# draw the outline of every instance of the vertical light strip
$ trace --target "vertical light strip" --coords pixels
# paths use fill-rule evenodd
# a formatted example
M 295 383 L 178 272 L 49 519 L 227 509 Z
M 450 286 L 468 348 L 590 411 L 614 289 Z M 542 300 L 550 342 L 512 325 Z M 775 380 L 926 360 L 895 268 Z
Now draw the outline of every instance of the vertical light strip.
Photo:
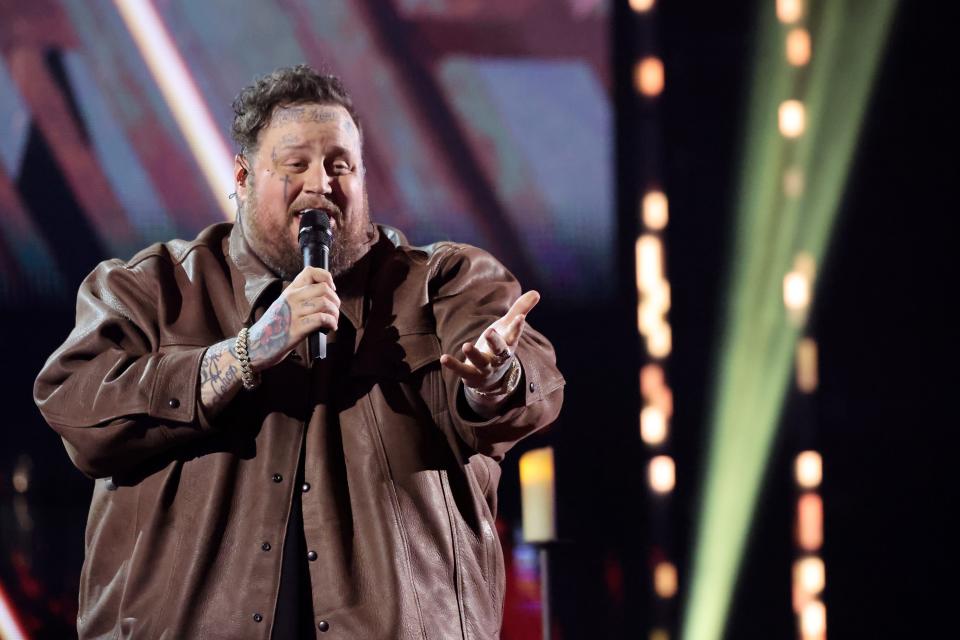
M 700 501 L 682 629 L 683 640 L 720 640 L 724 635 L 763 480 L 778 429 L 802 323 L 790 322 L 782 303 L 784 276 L 800 248 L 821 264 L 837 214 L 871 90 L 897 0 L 882 0 L 869 3 L 817 2 L 817 11 L 805 12 L 801 2 L 780 2 L 780 21 L 773 2 L 762 2 L 757 31 L 759 37 L 743 147 L 739 189 L 736 194 L 733 245 L 717 358 L 704 474 L 701 480 Z M 790 28 L 807 27 L 817 50 L 807 65 L 793 66 L 785 56 L 784 39 Z M 803 98 L 802 119 L 795 105 L 786 107 L 784 137 L 776 127 L 784 99 Z M 819 629 L 821 607 L 808 614 L 810 628 Z M 815 300 L 816 288 L 810 288 L 810 303 Z
M 639 373 L 641 407 L 639 431 L 647 452 L 648 516 L 651 534 L 647 551 L 651 573 L 651 595 L 648 637 L 652 640 L 670 640 L 673 629 L 673 610 L 679 582 L 676 566 L 672 561 L 670 501 L 676 485 L 676 463 L 670 452 L 670 423 L 673 413 L 673 395 L 667 381 L 667 362 L 672 350 L 672 330 L 668 318 L 671 302 L 671 289 L 666 267 L 665 230 L 669 222 L 669 199 L 662 187 L 662 170 L 657 160 L 653 165 L 635 164 L 647 172 L 638 176 L 637 205 L 639 228 L 635 249 L 638 336 L 645 353 L 645 362 Z M 648 148 L 636 157 L 658 160 L 660 156 L 657 109 L 665 84 L 665 68 L 662 59 L 650 51 L 641 51 L 633 65 L 633 84 L 637 97 L 635 109 L 641 113 L 645 126 L 642 144 Z M 654 3 L 631 2 L 631 8 L 645 15 Z M 644 15 L 635 19 L 638 27 L 651 18 Z M 637 28 L 639 33 L 648 33 L 650 29 Z M 640 42 L 642 50 L 648 43 Z
M 116 7 L 155 80 L 207 182 L 226 219 L 234 219 L 235 207 L 227 196 L 234 191 L 232 154 L 228 145 L 220 133 L 194 81 L 161 18 L 150 0 L 113 0 Z
M 26 640 L 26 636 L 19 624 L 13 609 L 1 585 L 0 587 L 0 637 L 4 640 Z

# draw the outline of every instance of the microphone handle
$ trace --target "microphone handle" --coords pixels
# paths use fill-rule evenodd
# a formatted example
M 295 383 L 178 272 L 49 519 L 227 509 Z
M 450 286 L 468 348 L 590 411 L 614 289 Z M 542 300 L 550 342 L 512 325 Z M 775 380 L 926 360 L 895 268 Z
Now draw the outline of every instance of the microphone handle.
M 329 247 L 319 243 L 309 243 L 304 246 L 303 250 L 304 266 L 319 267 L 329 271 Z M 308 334 L 308 353 L 309 361 L 312 362 L 318 359 L 324 359 L 327 354 L 326 329 Z

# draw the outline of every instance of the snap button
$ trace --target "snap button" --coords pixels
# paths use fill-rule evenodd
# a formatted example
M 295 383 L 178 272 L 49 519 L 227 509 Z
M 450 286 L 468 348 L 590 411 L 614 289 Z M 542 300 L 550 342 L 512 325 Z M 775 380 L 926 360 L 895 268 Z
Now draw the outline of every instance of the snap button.
M 263 620 L 263 616 L 259 613 L 254 613 L 253 616 L 254 621 L 258 623 L 262 621 Z
M 302 486 L 302 492 L 307 492 L 310 490 L 311 486 L 310 484 L 305 482 Z
M 271 550 L 271 546 L 269 542 L 263 542 L 261 546 L 262 550 L 265 551 L 269 551 Z
M 318 556 L 316 552 L 312 550 L 307 553 L 308 560 L 313 561 L 317 560 Z
M 180 405 L 180 401 L 176 398 L 172 398 L 168 400 L 168 406 L 171 408 L 175 409 L 179 407 Z
M 321 620 L 317 625 L 318 629 L 322 632 L 324 632 L 328 631 L 330 626 L 328 622 L 324 620 Z
M 282 481 L 282 475 L 281 475 L 277 473 L 273 473 L 272 478 L 273 482 L 278 483 Z
M 535 383 L 531 382 L 529 385 L 529 388 L 530 392 L 535 392 L 536 388 L 536 387 Z

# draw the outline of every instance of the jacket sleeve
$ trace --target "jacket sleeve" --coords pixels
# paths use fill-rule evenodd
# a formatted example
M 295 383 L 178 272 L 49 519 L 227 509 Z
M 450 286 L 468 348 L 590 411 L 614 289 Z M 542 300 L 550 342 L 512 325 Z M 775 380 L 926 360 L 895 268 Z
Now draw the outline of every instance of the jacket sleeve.
M 464 405 L 461 379 L 451 371 L 442 368 L 451 418 L 460 436 L 472 449 L 499 461 L 516 442 L 535 431 L 550 424 L 557 418 L 562 404 L 564 379 L 557 368 L 553 347 L 542 334 L 526 324 L 516 353 L 523 370 L 523 377 L 513 397 L 506 402 L 499 415 L 480 421 L 473 420 Z M 476 341 L 484 329 L 505 314 L 522 293 L 519 283 L 507 269 L 488 253 L 472 246 L 451 244 L 440 251 L 435 275 L 431 282 L 431 297 L 442 351 L 463 360 L 462 343 Z
M 127 266 L 120 260 L 102 262 L 83 282 L 78 292 L 76 324 L 64 344 L 49 357 L 35 383 L 34 398 L 45 420 L 62 438 L 73 463 L 90 477 L 106 477 L 131 469 L 141 461 L 197 437 L 210 428 L 198 407 L 198 380 L 200 361 L 206 347 L 161 349 L 158 332 L 157 279 L 139 268 Z M 141 262 L 157 262 L 163 258 L 153 257 Z

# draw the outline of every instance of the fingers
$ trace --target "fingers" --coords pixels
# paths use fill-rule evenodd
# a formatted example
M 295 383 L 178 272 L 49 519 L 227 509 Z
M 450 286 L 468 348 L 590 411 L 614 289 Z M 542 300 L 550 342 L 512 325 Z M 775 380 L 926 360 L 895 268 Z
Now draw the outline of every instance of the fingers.
M 460 361 L 450 355 L 444 354 L 440 358 L 441 365 L 449 369 L 463 379 L 468 383 L 480 377 L 480 373 L 474 366 Z
M 505 315 L 504 318 L 512 320 L 519 315 L 525 316 L 539 303 L 541 296 L 537 291 L 531 290 L 520 296 L 514 303 Z
M 322 282 L 305 285 L 297 288 L 290 287 L 287 291 L 287 299 L 293 311 L 294 320 L 302 330 L 322 328 L 329 329 L 337 329 L 341 301 L 328 282 Z
M 463 343 L 462 350 L 467 360 L 463 362 L 447 354 L 441 355 L 441 364 L 463 378 L 466 383 L 473 386 L 483 383 L 486 379 L 495 374 L 497 368 L 500 364 L 495 357 L 489 354 L 470 343 Z
M 290 286 L 299 288 L 308 285 L 318 283 L 326 283 L 331 289 L 336 290 L 333 278 L 329 271 L 316 267 L 311 267 L 307 266 L 295 277 Z
M 495 357 L 479 348 L 475 345 L 470 343 L 465 343 L 462 347 L 462 351 L 471 364 L 479 370 L 484 371 L 488 370 L 494 366 Z
M 490 327 L 484 334 L 491 354 L 494 356 L 494 363 L 500 362 L 506 357 L 501 355 L 507 353 L 512 354 L 513 351 L 508 344 L 509 341 L 504 339 L 496 329 Z
M 285 292 L 288 302 L 292 308 L 294 322 L 301 331 L 321 329 L 335 330 L 338 324 L 340 300 L 335 291 L 336 287 L 331 274 L 324 269 L 307 266 L 299 273 Z
M 304 331 L 314 331 L 319 329 L 336 330 L 338 326 L 339 313 L 332 313 L 318 312 L 300 317 L 297 321 L 300 325 L 300 329 Z
M 479 388 L 501 374 L 505 360 L 500 356 L 506 352 L 513 354 L 522 334 L 526 315 L 539 303 L 541 295 L 533 289 L 520 296 L 509 309 L 506 314 L 485 330 L 475 344 L 466 343 L 461 347 L 467 361 L 462 362 L 455 357 L 445 354 L 440 357 L 441 365 L 461 377 L 468 386 Z
M 518 343 L 523 330 L 524 323 L 526 315 L 524 313 L 513 318 L 504 331 L 504 335 L 503 339 L 507 344 L 511 345 L 515 348 Z
M 341 302 L 339 298 L 332 288 L 326 283 L 320 283 L 307 285 L 290 291 L 289 299 L 293 305 L 312 305 L 319 309 L 323 303 L 328 302 L 334 310 L 338 310 L 340 306 Z

